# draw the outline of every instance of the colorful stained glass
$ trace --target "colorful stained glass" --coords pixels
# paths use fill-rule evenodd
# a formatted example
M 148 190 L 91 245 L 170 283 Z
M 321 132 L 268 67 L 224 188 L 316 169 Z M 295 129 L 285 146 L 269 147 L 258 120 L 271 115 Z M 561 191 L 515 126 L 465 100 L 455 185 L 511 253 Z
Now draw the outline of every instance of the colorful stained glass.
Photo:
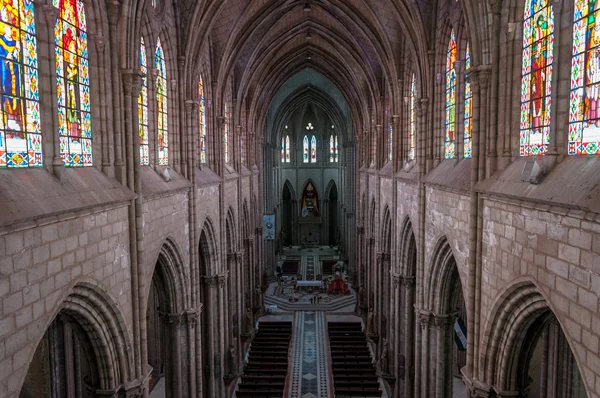
M 392 122 L 389 122 L 388 137 L 388 159 L 390 162 L 393 158 L 393 126 Z
M 0 125 L 0 168 L 15 167 L 42 166 L 42 142 L 40 120 L 38 81 L 37 48 L 34 19 L 34 2 L 29 0 L 0 0 L 0 21 L 2 25 L 3 35 L 0 39 L 1 84 Z
M 289 136 L 286 136 L 285 143 L 285 149 L 286 147 L 285 154 L 285 159 L 286 163 L 290 163 L 291 159 L 290 152 L 291 151 L 290 146 L 290 140 Z
M 169 165 L 168 146 L 168 93 L 166 69 L 166 63 L 162 46 L 159 38 L 158 38 L 155 52 L 154 67 L 158 72 L 157 76 L 155 93 L 156 93 L 158 125 L 157 136 L 158 163 L 161 165 Z
M 311 163 L 316 163 L 317 159 L 317 144 L 316 137 L 313 135 L 311 139 Z
M 285 161 L 285 149 L 286 151 L 285 143 L 285 139 L 283 136 L 281 139 L 281 162 L 284 163 Z
M 450 37 L 447 53 L 446 65 L 445 112 L 445 158 L 447 159 L 455 157 L 456 149 L 456 76 L 455 63 L 457 60 L 457 48 L 454 30 L 452 30 Z
M 334 137 L 332 134 L 330 137 L 330 163 L 333 163 L 335 158 L 335 144 Z
M 206 121 L 206 114 L 205 101 L 204 88 L 202 79 L 201 77 L 198 84 L 199 102 L 199 107 L 200 141 L 200 162 L 204 165 L 207 161 L 207 144 Z
M 553 7 L 548 4 L 548 0 L 526 0 L 524 11 L 522 78 L 520 139 L 520 156 L 528 156 L 541 155 L 546 152 L 549 142 L 551 118 L 551 89 L 553 61 L 554 29 L 554 16 Z
M 148 95 L 147 58 L 144 40 L 142 36 L 140 47 L 140 71 L 142 75 L 142 83 L 138 97 L 138 116 L 139 126 L 140 160 L 140 165 L 149 165 L 148 119 Z
M 417 75 L 413 74 L 411 83 L 410 104 L 410 113 L 409 136 L 409 145 L 408 160 L 415 160 L 416 146 L 416 76 Z
M 472 154 L 472 121 L 473 101 L 470 82 L 466 78 L 465 89 L 465 100 L 464 123 L 464 158 L 471 158 Z M 471 56 L 469 44 L 467 43 L 466 51 L 465 64 L 466 76 L 468 76 L 468 72 L 471 66 Z
M 53 5 L 59 9 L 59 15 L 55 27 L 55 45 L 57 84 L 58 113 L 60 148 L 61 157 L 66 166 L 92 166 L 92 140 L 90 95 L 86 22 L 84 7 L 82 0 L 53 0 Z
M 600 21 L 600 0 L 575 0 L 575 6 L 573 36 L 573 54 L 571 74 L 571 91 L 570 98 L 568 151 L 569 155 L 584 154 L 600 154 Z
M 230 154 L 229 151 L 229 132 L 228 107 L 226 102 L 224 105 L 224 147 L 225 163 L 229 163 Z
M 339 151 L 338 142 L 338 138 L 339 137 L 335 136 L 335 162 L 337 163 L 339 160 Z
M 309 161 L 309 144 L 308 137 L 305 135 L 303 139 L 303 163 L 308 163 Z

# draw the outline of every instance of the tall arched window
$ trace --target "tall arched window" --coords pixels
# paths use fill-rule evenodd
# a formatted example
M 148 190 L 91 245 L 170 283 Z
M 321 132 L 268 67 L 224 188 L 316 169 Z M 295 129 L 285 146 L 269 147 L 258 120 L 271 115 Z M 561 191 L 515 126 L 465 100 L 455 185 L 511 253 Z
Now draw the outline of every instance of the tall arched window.
M 553 63 L 554 21 L 553 7 L 548 5 L 548 0 L 526 0 L 524 12 L 523 47 L 522 74 L 520 150 L 522 156 L 540 155 L 546 152 L 549 141 L 551 118 L 551 87 Z
M 333 163 L 334 161 L 335 156 L 334 137 L 332 134 L 330 137 L 330 163 Z
M 285 143 L 285 139 L 283 136 L 281 139 L 281 162 L 284 163 L 285 161 L 285 152 L 286 148 Z
M 156 86 L 157 115 L 158 117 L 157 141 L 158 151 L 158 161 L 160 165 L 168 165 L 169 161 L 168 152 L 168 92 L 166 72 L 166 64 L 163 49 L 159 38 L 157 42 L 155 53 L 154 66 L 158 71 Z
M 285 159 L 286 163 L 290 163 L 291 159 L 290 152 L 290 140 L 289 136 L 290 135 L 286 136 L 285 143 L 286 148 L 285 153 Z
M 338 138 L 336 134 L 335 139 L 335 162 L 337 163 L 339 160 L 339 155 Z
M 229 119 L 227 102 L 225 102 L 224 107 L 224 147 L 225 163 L 229 163 L 230 154 L 229 153 L 229 122 L 228 117 Z
M 303 163 L 308 163 L 309 161 L 309 144 L 308 137 L 305 135 L 303 139 Z
M 313 135 L 311 139 L 311 163 L 316 163 L 317 159 L 317 144 L 316 137 Z
M 415 160 L 416 144 L 416 75 L 413 73 L 411 82 L 410 103 L 410 110 L 409 139 L 409 145 L 408 160 Z
M 142 79 L 142 83 L 138 97 L 138 113 L 139 129 L 140 151 L 140 165 L 149 165 L 148 125 L 148 96 L 147 59 L 145 45 L 143 37 L 142 36 L 140 46 L 140 71 L 143 75 Z
M 206 117 L 205 99 L 203 81 L 201 77 L 198 84 L 199 102 L 199 117 L 200 139 L 200 162 L 204 165 L 207 161 L 207 148 Z
M 86 23 L 84 7 L 82 0 L 53 0 L 53 5 L 59 9 L 59 15 L 55 27 L 55 43 L 57 83 L 58 113 L 61 157 L 66 166 L 92 166 L 92 140 L 90 96 Z
M 455 63 L 457 60 L 457 51 L 456 40 L 454 30 L 452 30 L 447 51 L 446 66 L 446 70 L 445 121 L 445 159 L 455 158 L 456 135 L 456 77 Z
M 390 162 L 393 158 L 393 124 L 390 120 L 388 128 L 388 159 Z
M 575 1 L 573 40 L 573 54 L 571 78 L 570 117 L 568 154 L 572 155 L 577 154 L 600 154 L 600 89 L 598 85 L 600 81 L 600 25 L 598 11 L 599 6 L 597 1 Z
M 473 108 L 471 87 L 468 79 L 466 79 L 465 88 L 465 102 L 464 125 L 464 158 L 470 158 L 472 155 L 472 110 Z M 469 44 L 467 42 L 465 62 L 466 77 L 468 76 L 468 72 L 471 66 L 471 57 Z
M 13 167 L 42 166 L 42 142 L 40 120 L 37 61 L 37 47 L 35 35 L 34 8 L 34 2 L 30 0 L 19 0 L 2 6 L 3 10 L 0 15 L 4 28 L 4 34 L 0 39 L 0 61 L 3 66 L 2 71 L 2 95 L 0 109 L 0 168 Z

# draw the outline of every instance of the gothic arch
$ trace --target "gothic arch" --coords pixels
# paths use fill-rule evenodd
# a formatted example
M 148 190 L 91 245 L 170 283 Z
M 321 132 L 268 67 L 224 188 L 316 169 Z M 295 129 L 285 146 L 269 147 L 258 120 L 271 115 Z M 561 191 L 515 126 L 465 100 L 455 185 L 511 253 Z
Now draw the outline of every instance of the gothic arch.
M 412 223 L 410 217 L 406 216 L 403 222 L 399 242 L 400 241 L 398 262 L 399 266 L 399 274 L 401 275 L 413 277 L 416 273 L 416 264 L 417 248 L 415 235 L 412 227 Z
M 385 204 L 383 212 L 382 224 L 381 237 L 381 248 L 382 252 L 388 255 L 391 255 L 392 246 L 392 242 L 391 235 L 392 237 L 391 215 L 390 210 L 387 204 Z
M 46 327 L 46 333 L 60 316 L 68 318 L 82 331 L 93 352 L 93 371 L 97 372 L 95 379 L 97 383 L 96 388 L 100 390 L 117 391 L 121 389 L 134 377 L 134 363 L 131 340 L 124 319 L 115 302 L 105 290 L 91 281 L 84 280 L 79 282 L 73 286 L 59 306 Z M 30 358 L 29 365 L 30 370 L 33 365 L 46 360 L 38 351 L 46 334 L 38 342 L 37 347 Z M 27 388 L 30 374 L 28 373 L 21 388 Z M 33 374 L 33 383 L 37 382 Z M 35 359 L 39 356 L 40 361 Z
M 334 185 L 337 189 L 337 183 L 333 180 L 335 179 L 330 179 L 330 180 L 325 190 L 325 194 L 324 198 L 329 198 L 330 196 L 330 192 Z
M 508 287 L 497 299 L 486 323 L 482 337 L 481 355 L 479 359 L 483 379 L 494 390 L 499 394 L 506 391 L 516 391 L 520 392 L 528 390 L 529 363 L 542 330 L 547 323 L 555 319 L 555 312 L 538 287 L 530 280 L 521 280 Z M 570 337 L 563 332 L 571 355 L 573 355 Z M 558 322 L 560 328 L 562 333 L 562 325 Z M 574 366 L 578 366 L 576 358 Z
M 426 286 L 428 290 L 427 301 L 428 308 L 439 314 L 445 314 L 453 311 L 451 300 L 453 287 L 457 281 L 460 285 L 462 297 L 466 297 L 463 292 L 464 288 L 460 276 L 456 260 L 449 242 L 446 237 L 442 237 L 434 247 L 429 274 L 429 278 L 426 282 Z
M 200 273 L 201 277 L 211 276 L 217 273 L 216 265 L 219 259 L 218 257 L 217 242 L 215 238 L 217 236 L 215 232 L 214 225 L 210 217 L 206 217 L 200 234 L 200 238 L 198 243 L 199 249 Z
M 161 280 L 161 285 L 165 288 L 164 292 L 165 298 L 168 303 L 169 311 L 173 313 L 178 313 L 183 311 L 188 308 L 190 300 L 189 283 L 189 277 L 186 272 L 186 268 L 179 248 L 173 237 L 166 237 L 161 247 L 160 251 L 154 264 L 153 277 L 158 276 Z M 149 289 L 146 293 L 148 295 Z
M 228 208 L 225 227 L 226 231 L 226 247 L 227 253 L 231 252 L 236 250 L 237 246 L 237 238 L 236 229 L 235 214 L 233 209 L 231 206 Z
M 286 186 L 289 190 L 291 195 L 291 199 L 295 201 L 296 200 L 298 200 L 297 197 L 296 193 L 293 186 L 289 180 L 290 179 L 286 179 L 286 180 L 284 183 L 284 189 Z

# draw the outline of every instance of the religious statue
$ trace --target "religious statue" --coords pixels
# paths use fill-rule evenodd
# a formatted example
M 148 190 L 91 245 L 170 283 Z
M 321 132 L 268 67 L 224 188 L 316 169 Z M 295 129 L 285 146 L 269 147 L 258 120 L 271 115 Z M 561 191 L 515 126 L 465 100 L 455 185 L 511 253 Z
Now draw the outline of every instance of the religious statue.
M 302 217 L 306 217 L 310 215 L 314 217 L 320 217 L 318 197 L 318 193 L 312 183 L 313 182 L 308 182 L 304 190 L 302 200 L 301 211 Z
M 247 308 L 246 312 L 247 318 L 247 333 L 250 334 L 253 332 L 254 326 L 254 322 L 253 315 L 251 309 L 252 308 Z
M 23 120 L 21 99 L 17 98 L 21 95 L 22 88 L 21 75 L 19 68 L 20 56 L 22 50 L 20 41 L 15 39 L 19 37 L 18 29 L 13 30 L 9 25 L 4 25 L 4 35 L 0 37 L 0 56 L 4 59 L 0 65 L 2 74 L 2 101 L 7 118 L 8 129 L 20 132 L 23 131 Z
M 386 338 L 383 338 L 382 346 L 382 350 L 380 356 L 379 363 L 379 367 L 382 374 L 387 374 L 387 364 L 388 346 L 388 342 Z
M 237 339 L 238 338 L 234 337 L 230 346 L 229 347 L 230 370 L 230 374 L 235 375 L 237 374 Z
M 373 308 L 371 308 L 368 313 L 367 320 L 367 333 L 373 333 L 373 324 L 374 312 Z

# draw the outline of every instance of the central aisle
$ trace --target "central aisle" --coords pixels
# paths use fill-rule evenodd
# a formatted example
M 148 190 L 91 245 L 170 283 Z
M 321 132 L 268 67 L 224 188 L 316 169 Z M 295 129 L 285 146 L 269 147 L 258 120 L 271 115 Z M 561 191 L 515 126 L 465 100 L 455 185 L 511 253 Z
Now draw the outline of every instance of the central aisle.
M 333 392 L 330 388 L 331 375 L 329 373 L 331 368 L 328 362 L 325 327 L 325 312 L 300 311 L 295 314 L 295 326 L 293 346 L 293 360 L 291 378 L 291 385 L 289 398 L 325 398 L 333 396 Z

